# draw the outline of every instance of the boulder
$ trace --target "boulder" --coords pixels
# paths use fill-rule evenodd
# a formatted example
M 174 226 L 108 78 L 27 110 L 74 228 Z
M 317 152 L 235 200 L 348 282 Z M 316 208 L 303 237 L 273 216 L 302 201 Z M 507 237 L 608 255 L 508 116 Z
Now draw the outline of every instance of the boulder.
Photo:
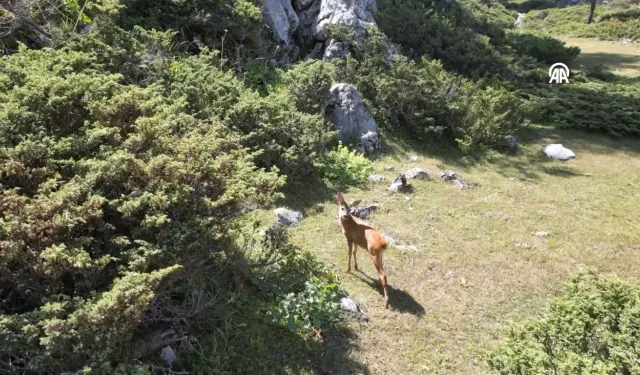
M 371 182 L 377 183 L 382 182 L 385 180 L 385 176 L 381 175 L 372 174 L 374 175 L 368 175 L 368 180 Z
M 557 160 L 568 160 L 576 156 L 571 150 L 566 148 L 561 144 L 548 144 L 543 147 L 543 153 L 548 157 Z
M 431 180 L 431 179 L 428 173 L 421 168 L 413 168 L 408 170 L 403 174 L 407 178 L 414 179 L 427 180 Z
M 175 353 L 175 352 L 171 346 L 166 346 L 162 349 L 160 357 L 164 360 L 166 365 L 170 367 L 171 367 L 174 362 L 176 361 L 177 357 Z
M 278 224 L 290 226 L 295 224 L 301 220 L 303 216 L 302 213 L 285 208 L 281 207 L 274 210 L 276 221 Z
M 321 0 L 319 10 L 314 24 L 312 24 L 308 32 L 314 39 L 321 40 L 326 40 L 325 29 L 328 25 L 340 25 L 349 27 L 355 29 L 356 35 L 368 26 L 376 26 L 376 24 L 370 10 L 377 10 L 377 5 L 375 0 Z
M 377 133 L 373 131 L 369 131 L 360 137 L 360 143 L 355 147 L 360 150 L 364 153 L 371 153 L 379 149 L 380 143 L 379 137 Z
M 339 83 L 333 85 L 330 89 L 330 104 L 333 108 L 331 115 L 333 121 L 338 131 L 338 138 L 340 140 L 351 137 L 373 137 L 371 134 L 367 135 L 370 131 L 375 134 L 375 140 L 377 144 L 377 124 L 364 105 L 360 95 L 355 86 L 343 83 Z
M 340 307 L 343 312 L 347 315 L 355 319 L 365 321 L 369 321 L 369 317 L 366 313 L 355 301 L 350 298 L 343 297 L 340 302 Z
M 288 46 L 290 42 L 290 38 L 299 25 L 299 20 L 298 16 L 293 8 L 290 0 L 263 0 L 262 11 L 263 17 L 268 25 L 272 28 L 273 33 L 277 40 Z
M 325 43 L 326 47 L 324 51 L 323 57 L 323 61 L 329 61 L 340 58 L 345 58 L 348 54 L 348 47 L 346 42 L 342 41 L 338 41 L 334 39 L 330 39 Z

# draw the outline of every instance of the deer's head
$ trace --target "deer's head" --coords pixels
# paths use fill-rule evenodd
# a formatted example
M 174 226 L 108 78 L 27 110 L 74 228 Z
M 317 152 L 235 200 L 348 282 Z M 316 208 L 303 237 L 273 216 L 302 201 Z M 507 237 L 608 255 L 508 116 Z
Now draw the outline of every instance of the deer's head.
M 341 219 L 346 219 L 350 217 L 351 216 L 350 211 L 351 206 L 356 206 L 362 201 L 358 200 L 357 200 L 349 204 L 346 202 L 342 194 L 338 192 L 337 197 L 337 201 L 339 205 L 338 216 Z

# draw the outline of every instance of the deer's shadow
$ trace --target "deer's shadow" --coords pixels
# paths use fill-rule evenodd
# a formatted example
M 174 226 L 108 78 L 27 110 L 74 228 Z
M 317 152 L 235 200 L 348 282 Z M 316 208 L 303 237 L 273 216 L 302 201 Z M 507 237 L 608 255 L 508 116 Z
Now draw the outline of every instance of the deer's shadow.
M 418 302 L 408 293 L 403 290 L 395 288 L 391 285 L 387 283 L 387 287 L 389 296 L 389 303 L 391 308 L 402 313 L 407 313 L 418 316 L 423 316 L 426 312 L 423 306 Z M 359 269 L 355 275 L 361 280 L 377 291 L 384 297 L 384 291 L 378 279 L 372 278 Z

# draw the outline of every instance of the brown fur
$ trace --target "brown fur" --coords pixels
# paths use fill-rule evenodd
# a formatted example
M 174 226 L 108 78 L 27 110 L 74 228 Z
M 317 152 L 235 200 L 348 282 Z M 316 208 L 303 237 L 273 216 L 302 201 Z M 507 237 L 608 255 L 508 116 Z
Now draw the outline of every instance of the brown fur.
M 341 193 L 338 193 L 337 198 L 340 207 L 338 213 L 340 223 L 348 245 L 348 272 L 351 272 L 351 257 L 353 256 L 355 270 L 358 271 L 357 258 L 357 248 L 360 247 L 367 250 L 370 255 L 374 265 L 379 274 L 380 281 L 384 290 L 385 304 L 386 309 L 389 305 L 387 286 L 387 278 L 383 266 L 383 253 L 388 245 L 382 234 L 373 228 L 367 223 L 357 218 L 353 217 L 350 213 L 350 205 L 346 203 Z M 357 205 L 360 201 L 356 201 L 351 205 Z

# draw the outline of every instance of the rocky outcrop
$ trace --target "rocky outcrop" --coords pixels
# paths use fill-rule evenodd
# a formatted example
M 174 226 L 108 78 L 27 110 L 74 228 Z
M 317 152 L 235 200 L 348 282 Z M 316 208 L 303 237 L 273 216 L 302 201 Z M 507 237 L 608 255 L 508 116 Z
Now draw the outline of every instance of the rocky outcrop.
M 377 143 L 377 127 L 376 122 L 365 107 L 359 94 L 355 86 L 343 83 L 339 83 L 333 85 L 330 89 L 330 106 L 333 107 L 331 115 L 333 121 L 338 131 L 338 139 L 342 140 L 351 137 L 355 137 L 360 138 L 364 136 L 368 139 L 373 136 L 369 132 L 375 133 Z
M 346 42 L 334 40 L 335 39 L 331 39 L 326 41 L 326 47 L 324 51 L 323 57 L 323 61 L 330 61 L 338 58 L 342 58 L 347 56 L 349 52 L 348 51 L 348 47 Z
M 527 14 L 522 13 L 518 13 L 518 15 L 517 19 L 514 24 L 514 27 L 517 29 L 523 29 L 524 27 L 524 22 L 526 15 Z
M 290 38 L 296 30 L 299 24 L 299 18 L 293 8 L 290 0 L 264 0 L 262 8 L 263 17 L 269 26 L 272 28 L 274 35 L 279 41 L 288 46 L 290 42 Z

